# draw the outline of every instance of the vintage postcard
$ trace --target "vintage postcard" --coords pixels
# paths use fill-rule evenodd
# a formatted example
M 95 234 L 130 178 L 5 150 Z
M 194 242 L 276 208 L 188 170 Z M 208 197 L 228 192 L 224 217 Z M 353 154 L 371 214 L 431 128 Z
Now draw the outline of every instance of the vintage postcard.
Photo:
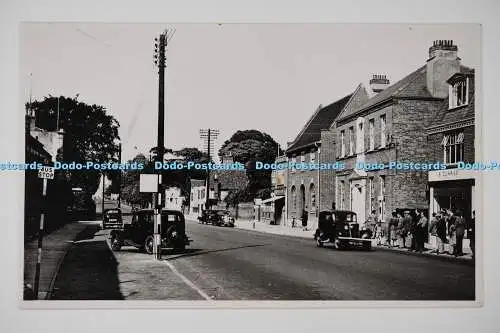
M 22 306 L 73 304 L 88 306 L 104 303 L 69 301 L 125 301 L 112 306 L 290 306 L 479 306 L 482 300 L 482 172 L 500 168 L 495 162 L 483 161 L 481 151 L 481 26 L 476 24 L 158 24 L 36 23 L 21 23 L 20 57 L 21 109 L 25 116 L 25 161 L 4 161 L 2 169 L 25 173 L 24 223 L 19 233 L 24 242 L 22 273 Z

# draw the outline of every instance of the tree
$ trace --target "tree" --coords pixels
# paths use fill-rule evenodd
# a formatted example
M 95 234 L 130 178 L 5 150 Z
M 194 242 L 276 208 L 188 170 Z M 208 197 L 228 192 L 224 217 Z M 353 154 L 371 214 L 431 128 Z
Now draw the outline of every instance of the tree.
M 35 101 L 28 105 L 36 114 L 36 126 L 49 131 L 63 129 L 65 133 L 62 154 L 58 154 L 63 162 L 70 162 L 85 163 L 89 161 L 99 163 L 116 162 L 119 149 L 117 142 L 119 138 L 118 129 L 120 123 L 111 115 L 107 114 L 105 107 L 95 104 L 91 105 L 78 101 L 77 97 L 71 98 L 62 96 L 56 97 L 50 95 L 41 101 Z M 70 178 L 71 186 L 80 187 L 87 193 L 95 193 L 99 185 L 100 171 L 94 170 L 86 170 L 82 172 L 72 172 Z
M 142 207 L 146 207 L 152 200 L 151 193 L 140 193 L 140 174 L 144 172 L 143 170 L 128 170 L 123 173 L 122 180 L 122 186 L 121 197 L 127 202 L 134 205 L 139 205 Z M 148 161 L 143 154 L 139 154 L 131 160 L 127 162 L 131 163 L 135 162 L 140 163 L 147 165 Z
M 266 196 L 270 193 L 271 183 L 271 170 L 256 170 L 256 162 L 259 161 L 265 163 L 273 163 L 276 159 L 279 146 L 277 142 L 268 134 L 257 130 L 245 130 L 243 131 L 238 131 L 232 135 L 230 139 L 226 140 L 219 151 L 219 156 L 222 157 L 227 155 L 231 155 L 235 162 L 239 162 L 245 164 L 246 169 L 249 182 L 247 187 L 240 196 L 245 196 L 246 193 L 253 197 L 258 196 Z M 227 200 L 233 200 L 231 197 Z M 261 190 L 267 189 L 266 192 Z M 239 198 L 236 195 L 235 199 Z

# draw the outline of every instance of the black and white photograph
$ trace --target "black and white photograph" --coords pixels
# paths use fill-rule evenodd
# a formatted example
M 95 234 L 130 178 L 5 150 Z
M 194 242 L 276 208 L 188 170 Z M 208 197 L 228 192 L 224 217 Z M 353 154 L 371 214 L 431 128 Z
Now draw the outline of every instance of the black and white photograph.
M 19 58 L 20 110 L 25 115 L 25 161 L 3 161 L 2 170 L 24 173 L 23 262 L 19 294 L 22 304 L 54 304 L 58 301 L 183 301 L 221 303 L 228 301 L 367 301 L 402 301 L 403 306 L 417 301 L 475 306 L 482 300 L 480 255 L 482 245 L 483 171 L 500 169 L 500 164 L 483 160 L 481 139 L 482 103 L 477 89 L 481 81 L 482 35 L 481 24 L 359 24 L 157 23 L 27 22 L 20 23 Z

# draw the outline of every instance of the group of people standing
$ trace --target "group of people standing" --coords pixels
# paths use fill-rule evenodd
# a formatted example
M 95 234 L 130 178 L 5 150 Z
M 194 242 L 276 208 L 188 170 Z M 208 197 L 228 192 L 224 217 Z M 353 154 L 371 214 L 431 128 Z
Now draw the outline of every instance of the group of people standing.
M 396 247 L 407 248 L 411 251 L 421 252 L 425 251 L 425 244 L 431 240 L 437 245 L 435 250 L 436 254 L 451 253 L 445 250 L 445 244 L 450 244 L 452 248 L 451 254 L 458 256 L 463 256 L 463 241 L 466 229 L 470 242 L 471 252 L 474 254 L 475 240 L 474 236 L 475 226 L 475 212 L 472 213 L 472 219 L 466 223 L 463 213 L 459 210 L 453 211 L 443 209 L 437 213 L 433 213 L 430 222 L 427 216 L 427 210 L 414 210 L 406 210 L 400 213 L 394 210 L 388 224 L 384 227 L 373 210 L 366 223 L 368 227 L 373 233 L 373 238 L 377 239 L 377 244 L 382 246 L 382 241 L 385 236 L 385 245 L 392 247 Z

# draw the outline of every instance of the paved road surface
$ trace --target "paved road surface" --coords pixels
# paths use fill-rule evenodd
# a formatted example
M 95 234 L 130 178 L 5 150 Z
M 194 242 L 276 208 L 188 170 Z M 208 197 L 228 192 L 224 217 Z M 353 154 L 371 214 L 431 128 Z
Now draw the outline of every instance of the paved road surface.
M 201 225 L 194 221 L 187 221 L 187 232 L 194 241 L 184 253 L 164 253 L 161 263 L 134 248 L 124 247 L 121 252 L 111 253 L 105 241 L 106 231 L 99 231 L 97 227 L 88 231 L 66 256 L 66 260 L 56 281 L 55 299 L 175 299 L 180 300 L 197 299 L 246 300 L 474 300 L 474 267 L 460 263 L 419 257 L 384 251 L 338 251 L 326 248 L 317 248 L 313 240 L 267 234 L 245 230 Z

